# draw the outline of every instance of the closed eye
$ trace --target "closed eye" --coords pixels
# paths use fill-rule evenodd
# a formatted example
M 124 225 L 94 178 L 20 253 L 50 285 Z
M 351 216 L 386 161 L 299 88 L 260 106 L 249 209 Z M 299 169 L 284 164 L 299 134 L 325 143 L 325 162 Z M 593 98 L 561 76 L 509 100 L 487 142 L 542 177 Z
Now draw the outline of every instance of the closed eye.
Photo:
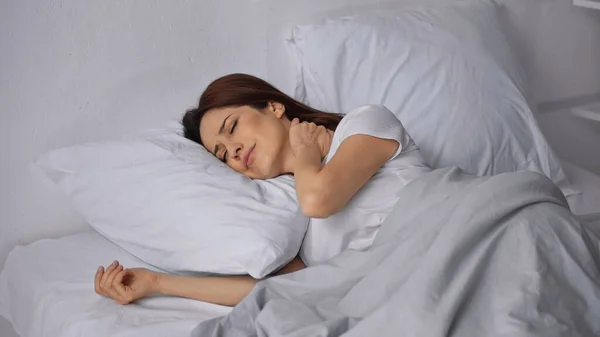
M 226 150 L 223 154 L 223 158 L 222 156 L 221 161 L 224 163 L 228 162 L 227 161 L 228 152 Z
M 228 151 L 225 151 L 220 159 L 223 163 L 226 163 L 228 159 Z M 238 120 L 235 120 L 232 124 L 232 126 L 229 132 L 231 134 L 234 132 L 237 126 L 238 122 Z

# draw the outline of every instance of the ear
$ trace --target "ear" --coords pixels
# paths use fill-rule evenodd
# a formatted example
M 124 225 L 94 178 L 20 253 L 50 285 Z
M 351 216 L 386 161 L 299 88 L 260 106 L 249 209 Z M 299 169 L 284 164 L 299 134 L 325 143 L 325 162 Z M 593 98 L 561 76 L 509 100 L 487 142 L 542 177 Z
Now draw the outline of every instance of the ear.
M 278 118 L 281 118 L 285 113 L 285 106 L 281 103 L 273 101 L 270 101 L 268 107 L 271 112 Z

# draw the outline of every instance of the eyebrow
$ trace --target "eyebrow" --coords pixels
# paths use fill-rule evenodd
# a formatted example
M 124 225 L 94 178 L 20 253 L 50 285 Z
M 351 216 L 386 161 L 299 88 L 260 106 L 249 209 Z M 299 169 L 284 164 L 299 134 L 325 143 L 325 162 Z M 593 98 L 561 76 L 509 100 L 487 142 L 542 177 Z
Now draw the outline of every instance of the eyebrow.
M 231 117 L 231 114 L 224 119 L 222 124 L 219 129 L 218 134 L 219 135 L 221 135 L 223 132 L 228 118 Z M 216 157 L 217 155 L 218 149 L 218 145 L 215 145 L 213 153 Z
M 218 134 L 221 135 L 223 133 L 227 119 L 232 116 L 231 115 L 231 114 L 229 115 L 224 119 L 222 124 L 220 128 L 219 129 Z

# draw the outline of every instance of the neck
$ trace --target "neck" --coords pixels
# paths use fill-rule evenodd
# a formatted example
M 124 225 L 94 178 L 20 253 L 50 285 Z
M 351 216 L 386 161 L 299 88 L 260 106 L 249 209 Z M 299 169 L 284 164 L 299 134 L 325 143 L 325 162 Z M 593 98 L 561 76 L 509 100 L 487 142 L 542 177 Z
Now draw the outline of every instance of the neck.
M 283 166 L 281 172 L 283 172 L 283 174 L 293 174 L 295 165 L 295 158 L 294 153 L 288 140 L 285 145 L 285 148 L 283 152 L 284 156 L 282 164 Z

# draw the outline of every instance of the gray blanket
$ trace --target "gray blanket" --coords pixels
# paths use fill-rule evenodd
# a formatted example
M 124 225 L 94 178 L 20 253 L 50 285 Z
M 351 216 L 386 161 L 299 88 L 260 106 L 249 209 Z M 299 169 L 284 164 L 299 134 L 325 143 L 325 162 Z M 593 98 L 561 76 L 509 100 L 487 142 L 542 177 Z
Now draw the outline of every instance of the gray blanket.
M 600 247 L 598 237 L 573 217 L 561 192 L 546 178 L 536 173 L 522 172 L 486 177 L 471 177 L 454 168 L 436 170 L 412 182 L 400 191 L 398 203 L 381 228 L 373 246 L 365 251 L 346 251 L 325 263 L 291 274 L 263 280 L 228 316 L 201 323 L 194 331 L 193 336 L 211 337 L 222 336 L 350 336 L 354 337 L 383 336 L 421 337 L 456 336 L 474 337 L 493 336 L 551 336 L 586 337 L 600 336 Z

